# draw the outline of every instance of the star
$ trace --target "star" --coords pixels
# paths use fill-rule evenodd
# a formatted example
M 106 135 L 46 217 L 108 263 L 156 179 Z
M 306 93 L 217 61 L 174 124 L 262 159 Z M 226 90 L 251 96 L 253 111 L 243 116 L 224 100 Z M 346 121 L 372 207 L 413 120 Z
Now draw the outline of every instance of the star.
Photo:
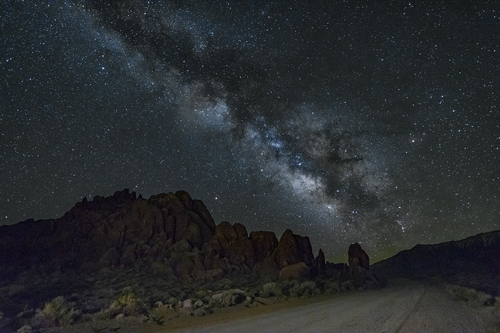
M 279 235 L 287 228 L 310 238 L 316 252 L 321 247 L 330 261 L 343 261 L 349 243 L 360 242 L 375 261 L 420 243 L 433 243 L 458 239 L 498 228 L 500 137 L 497 84 L 490 70 L 497 67 L 498 42 L 492 33 L 499 24 L 494 3 L 467 1 L 443 4 L 437 12 L 434 3 L 400 3 L 382 2 L 361 7 L 349 2 L 327 2 L 322 4 L 269 2 L 244 4 L 236 3 L 91 2 L 77 1 L 57 4 L 25 2 L 3 4 L 0 98 L 0 224 L 12 224 L 30 218 L 58 218 L 84 197 L 106 196 L 127 187 L 145 196 L 183 190 L 204 201 L 217 222 L 243 223 L 250 230 L 270 230 Z

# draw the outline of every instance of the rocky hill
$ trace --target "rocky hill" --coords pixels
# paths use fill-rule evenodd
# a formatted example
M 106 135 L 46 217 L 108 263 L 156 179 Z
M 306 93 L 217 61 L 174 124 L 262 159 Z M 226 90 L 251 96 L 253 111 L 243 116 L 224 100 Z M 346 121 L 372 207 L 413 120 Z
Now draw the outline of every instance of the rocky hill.
M 500 231 L 493 231 L 472 236 L 462 240 L 429 245 L 417 245 L 411 249 L 403 251 L 388 259 L 373 264 L 370 268 L 377 276 L 387 279 L 396 278 L 406 278 L 419 279 L 440 278 L 450 282 L 471 287 L 496 295 L 500 294 L 500 241 Z
M 309 238 L 293 234 L 291 230 L 286 230 L 279 240 L 273 232 L 263 231 L 248 232 L 243 224 L 224 222 L 216 225 L 210 213 L 202 201 L 192 199 L 186 191 L 155 195 L 145 199 L 126 189 L 106 198 L 97 196 L 90 202 L 85 198 L 59 219 L 29 220 L 13 225 L 0 227 L 0 274 L 5 278 L 13 278 L 22 271 L 33 270 L 43 273 L 76 269 L 96 271 L 108 268 L 137 268 L 148 267 L 167 275 L 171 275 L 186 282 L 220 279 L 226 274 L 254 272 L 276 278 L 307 276 L 317 273 L 318 267 L 325 268 L 324 254 L 314 258 Z
M 51 327 L 87 323 L 98 326 L 85 331 L 108 331 L 125 317 L 133 321 L 148 322 L 155 327 L 180 316 L 202 316 L 216 312 L 221 308 L 242 306 L 249 307 L 265 305 L 291 297 L 306 297 L 370 288 L 379 288 L 382 284 L 370 273 L 368 256 L 357 243 L 348 248 L 349 265 L 328 263 L 322 251 L 315 257 L 308 237 L 296 235 L 286 229 L 279 239 L 270 231 L 248 231 L 242 224 L 225 222 L 216 224 L 202 201 L 193 199 L 184 191 L 155 195 L 145 199 L 126 189 L 106 198 L 97 196 L 91 201 L 84 199 L 59 219 L 29 220 L 13 225 L 0 227 L 0 331 L 37 332 Z

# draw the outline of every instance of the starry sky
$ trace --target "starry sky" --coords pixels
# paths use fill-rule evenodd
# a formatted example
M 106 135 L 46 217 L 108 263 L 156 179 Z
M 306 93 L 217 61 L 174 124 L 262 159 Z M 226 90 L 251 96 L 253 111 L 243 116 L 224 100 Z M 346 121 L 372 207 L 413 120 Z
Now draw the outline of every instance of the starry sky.
M 497 1 L 225 1 L 3 1 L 1 5 L 0 55 L 0 224 L 13 224 L 25 219 L 58 218 L 84 197 L 107 196 L 126 187 L 144 196 L 183 189 L 204 202 L 217 222 L 243 223 L 249 230 L 272 230 L 279 236 L 287 228 L 310 238 L 316 254 L 321 247 L 330 261 L 346 261 L 347 247 L 359 241 L 374 262 L 420 243 L 434 243 L 453 240 L 500 228 L 500 111 L 498 107 L 500 80 L 500 7 Z

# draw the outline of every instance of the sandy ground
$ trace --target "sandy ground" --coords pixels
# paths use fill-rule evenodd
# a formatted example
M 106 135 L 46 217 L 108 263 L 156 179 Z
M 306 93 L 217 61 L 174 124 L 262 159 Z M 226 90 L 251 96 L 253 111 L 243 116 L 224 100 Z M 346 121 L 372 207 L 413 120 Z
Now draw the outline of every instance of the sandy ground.
M 131 321 L 106 323 L 106 330 L 98 330 L 98 326 L 103 327 L 104 323 L 94 323 L 92 328 L 88 326 L 74 327 L 73 332 L 110 332 L 109 328 L 120 328 L 117 332 L 256 332 L 463 332 L 500 332 L 500 322 L 499 307 L 471 307 L 462 301 L 454 299 L 451 295 L 438 287 L 407 281 L 400 281 L 381 290 L 351 293 L 311 299 L 293 300 L 254 308 L 232 309 L 208 316 L 181 318 L 165 321 L 163 325 L 145 324 L 138 325 Z

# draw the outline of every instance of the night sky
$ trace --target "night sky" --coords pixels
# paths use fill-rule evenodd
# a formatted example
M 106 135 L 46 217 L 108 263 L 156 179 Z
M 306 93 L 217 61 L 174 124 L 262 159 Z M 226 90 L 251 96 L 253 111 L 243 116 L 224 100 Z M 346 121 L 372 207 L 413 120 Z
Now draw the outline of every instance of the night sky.
M 453 240 L 500 228 L 500 111 L 498 105 L 500 78 L 500 4 L 495 1 L 234 1 L 213 3 L 196 1 L 137 1 L 3 1 L 1 5 L 0 59 L 0 224 L 13 224 L 25 219 L 58 218 L 84 197 L 108 196 L 125 187 L 145 196 L 184 189 L 205 203 L 217 222 L 243 223 L 249 230 L 272 230 L 279 236 L 289 227 L 297 234 L 310 236 L 315 254 L 321 247 L 330 261 L 345 261 L 349 243 L 359 242 L 374 261 L 421 243 L 434 243 Z

